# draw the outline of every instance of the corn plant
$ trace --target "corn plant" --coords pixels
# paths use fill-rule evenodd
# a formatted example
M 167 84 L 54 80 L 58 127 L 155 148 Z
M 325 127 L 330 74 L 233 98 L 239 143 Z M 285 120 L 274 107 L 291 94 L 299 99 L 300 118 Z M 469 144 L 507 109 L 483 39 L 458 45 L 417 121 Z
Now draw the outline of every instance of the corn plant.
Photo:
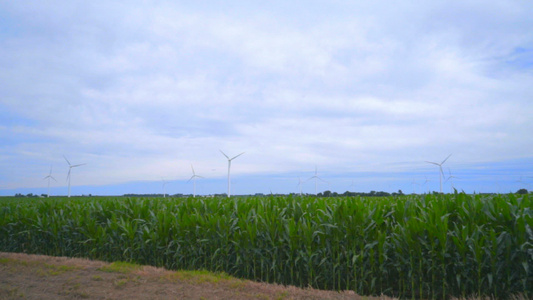
M 303 196 L 283 196 L 228 198 L 130 198 L 114 197 L 78 198 L 51 198 L 35 200 L 0 198 L 0 251 L 81 257 L 111 261 L 125 261 L 176 269 L 205 269 L 260 281 L 336 290 L 352 290 L 361 295 L 388 295 L 405 298 L 446 299 L 450 297 L 483 296 L 505 298 L 520 294 L 527 298 L 533 296 L 533 203 L 527 195 L 469 195 L 457 193 L 453 195 L 402 196 L 383 198 L 346 197 L 342 198 L 322 198 Z

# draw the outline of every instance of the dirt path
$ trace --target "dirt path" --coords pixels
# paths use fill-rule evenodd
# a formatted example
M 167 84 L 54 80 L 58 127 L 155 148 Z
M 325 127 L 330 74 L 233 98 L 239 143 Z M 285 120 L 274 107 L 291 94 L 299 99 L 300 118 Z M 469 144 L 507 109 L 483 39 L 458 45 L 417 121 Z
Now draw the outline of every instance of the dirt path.
M 380 298 L 366 297 L 361 297 L 351 292 L 336 292 L 307 289 L 260 283 L 232 278 L 226 275 L 206 272 L 170 271 L 160 268 L 119 263 L 110 264 L 105 262 L 59 257 L 53 257 L 0 252 L 0 299 L 158 299 L 370 299 L 393 299 L 385 297 Z

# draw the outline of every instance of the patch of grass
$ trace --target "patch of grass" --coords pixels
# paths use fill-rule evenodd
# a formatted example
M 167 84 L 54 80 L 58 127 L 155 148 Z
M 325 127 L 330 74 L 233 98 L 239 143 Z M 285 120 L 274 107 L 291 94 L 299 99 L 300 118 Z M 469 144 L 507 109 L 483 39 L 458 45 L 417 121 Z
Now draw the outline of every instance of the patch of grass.
M 134 271 L 139 270 L 143 267 L 141 266 L 136 264 L 124 262 L 114 262 L 110 264 L 102 267 L 98 269 L 98 270 L 106 272 L 128 274 Z
M 124 279 L 119 279 L 115 281 L 114 280 L 114 285 L 116 288 L 120 288 L 124 287 L 124 286 L 129 280 L 126 278 L 122 278 Z
M 21 266 L 33 268 L 35 273 L 40 276 L 54 276 L 59 275 L 72 270 L 80 269 L 81 268 L 76 266 L 60 265 L 53 265 L 38 261 L 24 261 L 15 259 L 5 258 L 0 259 L 0 264 L 4 265 L 13 266 Z
M 245 287 L 246 283 L 244 280 L 236 279 L 234 279 L 229 283 L 229 287 L 233 289 L 243 289 Z
M 0 258 L 0 264 L 6 265 L 7 264 L 11 261 L 9 258 Z
M 55 275 L 59 275 L 68 271 L 80 269 L 80 267 L 64 265 L 53 265 L 38 261 L 25 261 L 16 259 L 6 258 L 0 258 L 0 264 L 5 265 L 25 266 L 35 268 L 38 275 L 44 276 Z
M 246 282 L 245 281 L 231 276 L 226 273 L 222 272 L 212 272 L 204 270 L 184 270 L 180 271 L 172 271 L 172 273 L 163 275 L 159 277 L 159 281 L 175 281 L 179 280 L 183 281 L 187 281 L 194 284 L 210 283 L 215 284 L 222 283 L 227 284 L 230 288 L 235 289 L 241 289 L 245 286 Z
M 179 277 L 186 280 L 189 280 L 195 283 L 218 283 L 222 281 L 227 281 L 233 278 L 227 274 L 223 272 L 215 273 L 203 270 L 198 271 L 178 271 Z
M 276 300 L 277 299 L 278 300 L 282 300 L 286 298 L 287 296 L 288 298 L 288 293 L 289 292 L 285 291 L 281 293 L 277 296 Z
M 97 281 L 103 281 L 103 280 L 102 276 L 98 275 L 95 275 L 91 277 L 92 280 Z

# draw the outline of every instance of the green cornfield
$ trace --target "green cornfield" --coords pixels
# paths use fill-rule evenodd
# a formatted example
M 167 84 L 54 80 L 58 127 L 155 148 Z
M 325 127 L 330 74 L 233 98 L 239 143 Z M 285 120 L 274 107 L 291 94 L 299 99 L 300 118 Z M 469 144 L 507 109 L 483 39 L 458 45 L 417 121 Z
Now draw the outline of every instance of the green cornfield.
M 0 198 L 0 251 L 89 258 L 110 261 L 124 261 L 176 269 L 203 269 L 259 281 L 334 290 L 352 290 L 361 295 L 387 295 L 404 298 L 445 299 L 452 297 L 484 296 L 506 298 L 517 295 L 533 298 L 533 203 L 528 195 L 420 195 L 379 198 L 346 197 L 336 198 L 321 198 L 306 196 L 239 197 L 229 198 L 142 198 L 100 197 L 31 199 Z

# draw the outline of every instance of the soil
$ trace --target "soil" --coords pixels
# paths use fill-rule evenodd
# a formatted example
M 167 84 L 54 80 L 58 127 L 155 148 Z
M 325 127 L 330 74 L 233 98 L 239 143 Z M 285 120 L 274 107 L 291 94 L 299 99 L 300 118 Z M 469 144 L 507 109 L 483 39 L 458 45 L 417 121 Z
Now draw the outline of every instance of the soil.
M 105 262 L 83 259 L 0 252 L 0 299 L 160 299 L 370 299 L 393 299 L 386 297 L 363 297 L 349 291 L 341 292 L 316 290 L 269 284 L 237 279 L 223 274 L 217 274 L 206 272 L 182 271 L 173 271 L 147 266 L 111 264 Z

